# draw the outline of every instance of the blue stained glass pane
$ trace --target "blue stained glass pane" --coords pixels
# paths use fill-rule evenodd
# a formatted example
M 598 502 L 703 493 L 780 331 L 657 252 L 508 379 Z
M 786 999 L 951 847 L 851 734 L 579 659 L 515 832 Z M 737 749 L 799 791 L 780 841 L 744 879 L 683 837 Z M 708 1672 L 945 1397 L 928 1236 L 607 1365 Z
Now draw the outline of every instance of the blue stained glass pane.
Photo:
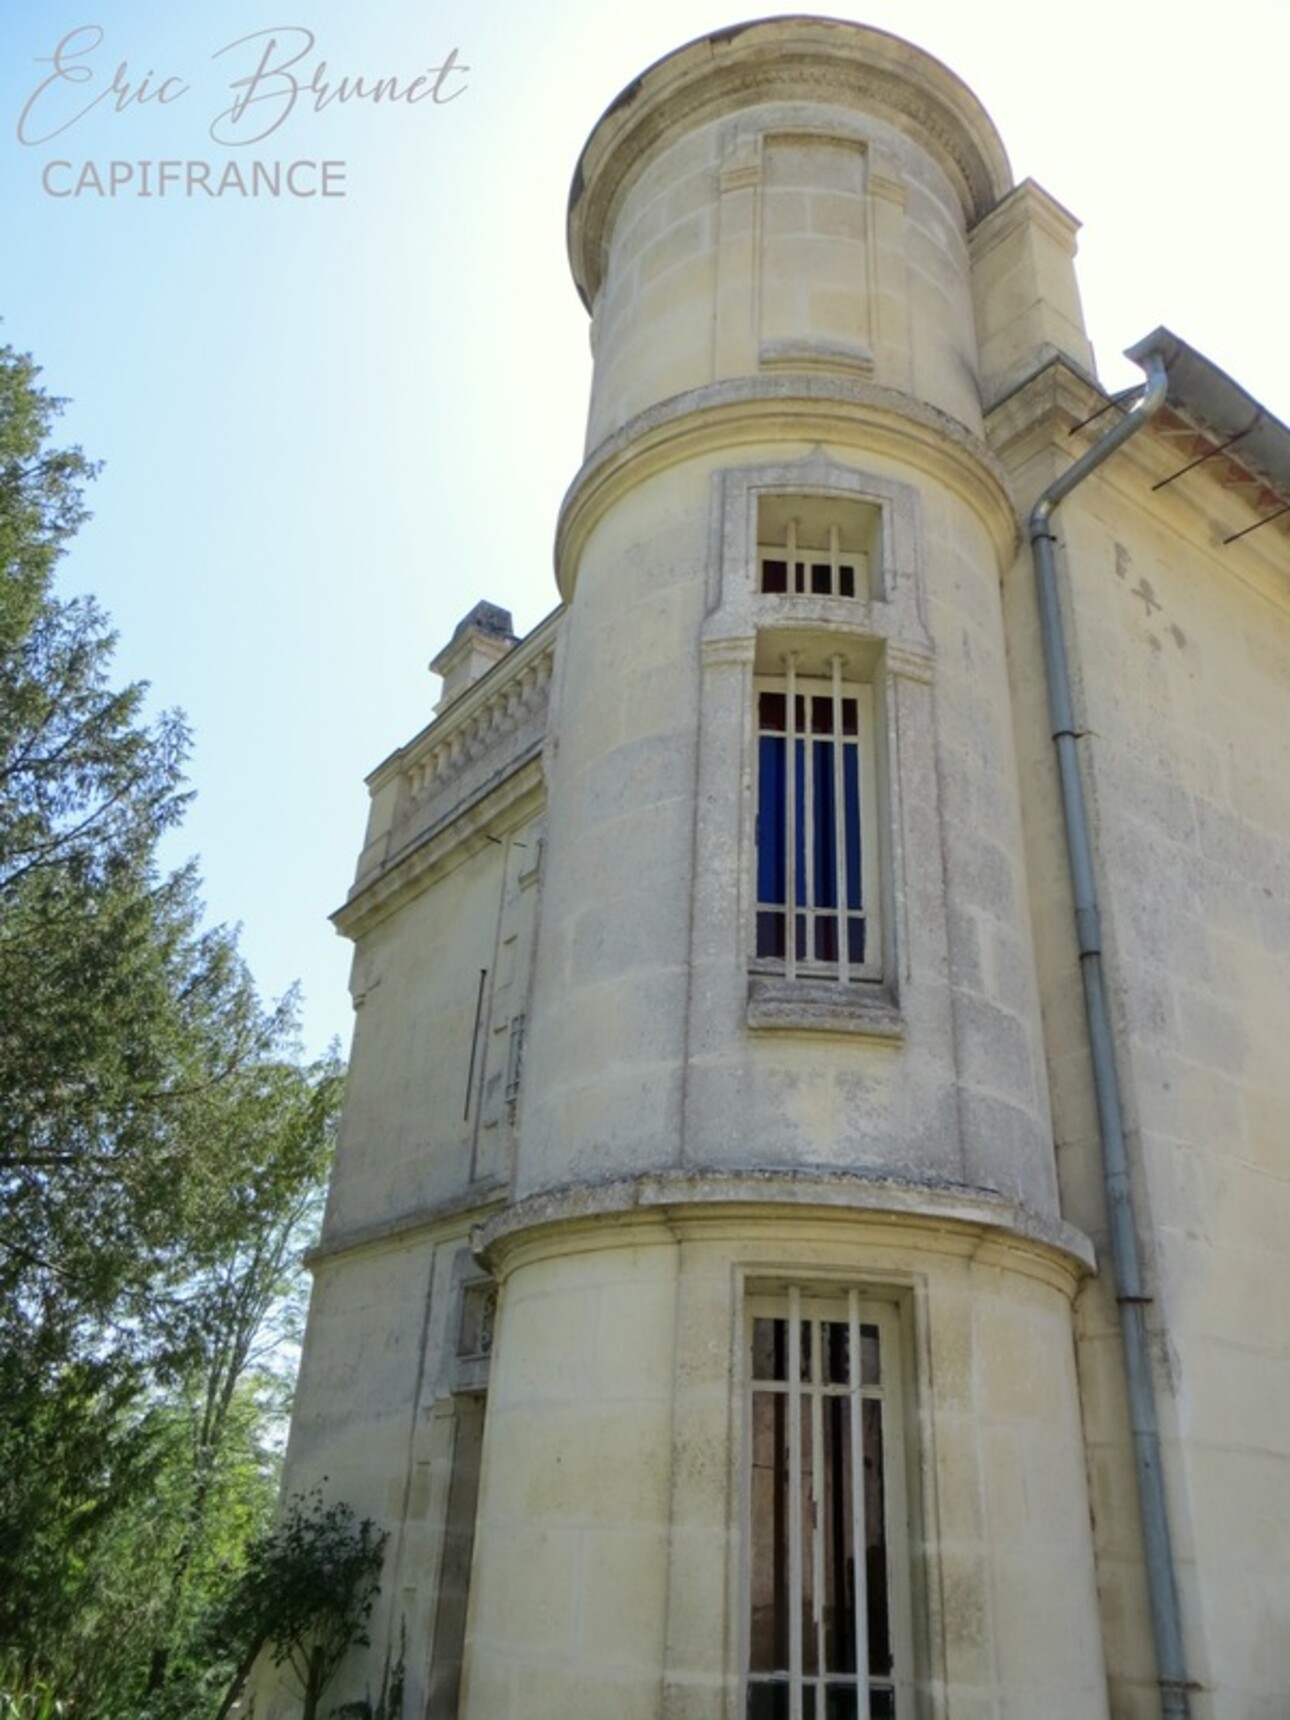
M 854 964 L 863 964 L 866 956 L 866 922 L 862 916 L 848 916 L 847 924 L 848 938 L 848 960 Z
M 846 905 L 855 910 L 862 906 L 861 830 L 860 809 L 859 754 L 857 746 L 846 745 L 843 750 L 844 808 L 846 839 L 847 896 Z
M 783 912 L 762 912 L 757 913 L 757 935 L 756 952 L 759 957 L 783 959 L 785 952 L 785 916 Z
M 837 906 L 836 883 L 836 843 L 835 792 L 832 743 L 818 741 L 813 747 L 815 777 L 814 782 L 814 808 L 815 822 L 814 837 L 815 900 L 818 907 Z
M 832 915 L 817 914 L 814 920 L 815 938 L 815 959 L 833 964 L 838 958 L 838 927 L 836 918 Z
M 757 898 L 761 903 L 784 903 L 786 889 L 785 866 L 785 742 L 781 737 L 763 736 L 759 740 Z

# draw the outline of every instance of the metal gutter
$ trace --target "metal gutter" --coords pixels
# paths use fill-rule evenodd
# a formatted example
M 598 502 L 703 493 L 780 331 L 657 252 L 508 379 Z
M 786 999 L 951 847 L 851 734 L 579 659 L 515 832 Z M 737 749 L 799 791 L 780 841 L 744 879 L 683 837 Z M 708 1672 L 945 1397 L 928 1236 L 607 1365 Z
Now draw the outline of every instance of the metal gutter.
M 1162 1715 L 1167 1720 L 1187 1720 L 1188 1685 L 1146 1318 L 1149 1297 L 1143 1272 L 1133 1206 L 1121 1091 L 1102 958 L 1101 930 L 1091 837 L 1078 761 L 1076 728 L 1057 584 L 1051 515 L 1060 502 L 1124 443 L 1144 427 L 1165 402 L 1169 385 L 1168 352 L 1150 337 L 1129 354 L 1146 371 L 1146 388 L 1126 415 L 1043 492 L 1030 513 L 1029 532 L 1036 576 L 1052 735 L 1056 749 L 1101 1147 L 1113 1277 L 1120 1313 L 1141 1522 Z
M 1212 440 L 1229 459 L 1260 479 L 1283 501 L 1290 502 L 1290 429 L 1222 370 L 1163 326 L 1129 349 L 1126 356 L 1143 365 L 1148 354 L 1157 354 L 1167 373 L 1166 404 Z

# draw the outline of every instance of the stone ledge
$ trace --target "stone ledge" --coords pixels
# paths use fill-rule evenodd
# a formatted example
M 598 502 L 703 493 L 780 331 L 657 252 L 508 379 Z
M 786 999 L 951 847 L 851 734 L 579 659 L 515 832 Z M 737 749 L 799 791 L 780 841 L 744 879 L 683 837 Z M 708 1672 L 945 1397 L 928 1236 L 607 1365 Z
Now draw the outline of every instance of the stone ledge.
M 778 370 L 705 384 L 652 404 L 605 438 L 586 457 L 562 501 L 556 535 L 556 576 L 564 605 L 572 602 L 574 578 L 584 543 L 600 519 L 625 491 L 637 488 L 648 477 L 690 460 L 714 458 L 728 468 L 738 449 L 790 440 L 836 444 L 836 450 L 863 449 L 867 463 L 876 454 L 898 457 L 916 473 L 934 477 L 974 510 L 992 539 L 1001 562 L 1011 562 L 1021 541 L 1020 524 L 1005 467 L 983 439 L 940 409 L 861 376 Z M 850 464 L 835 451 L 833 465 Z
M 833 981 L 817 982 L 755 977 L 749 981 L 746 1022 L 749 1028 L 758 1031 L 774 1030 L 813 1033 L 840 1033 L 899 1045 L 905 1038 L 904 1018 L 884 986 L 871 982 L 842 983 Z
M 523 1197 L 474 1229 L 470 1243 L 477 1259 L 495 1271 L 510 1248 L 546 1235 L 557 1250 L 572 1245 L 571 1231 L 613 1229 L 623 1246 L 639 1240 L 639 1226 L 664 1224 L 674 1231 L 686 1225 L 722 1221 L 737 1228 L 766 1217 L 784 1225 L 795 1218 L 843 1222 L 886 1220 L 984 1240 L 990 1237 L 1039 1254 L 1074 1282 L 1097 1269 L 1093 1245 L 1083 1233 L 1057 1217 L 1037 1213 L 997 1190 L 942 1179 L 907 1177 L 882 1169 L 807 1166 L 737 1171 L 716 1167 L 667 1170 L 564 1186 Z
M 321 1264 L 357 1251 L 401 1246 L 425 1233 L 447 1225 L 461 1226 L 464 1219 L 501 1207 L 507 1198 L 507 1186 L 498 1180 L 477 1184 L 455 1195 L 385 1220 L 380 1220 L 337 1233 L 325 1233 L 314 1247 L 305 1252 L 303 1262 L 311 1271 Z

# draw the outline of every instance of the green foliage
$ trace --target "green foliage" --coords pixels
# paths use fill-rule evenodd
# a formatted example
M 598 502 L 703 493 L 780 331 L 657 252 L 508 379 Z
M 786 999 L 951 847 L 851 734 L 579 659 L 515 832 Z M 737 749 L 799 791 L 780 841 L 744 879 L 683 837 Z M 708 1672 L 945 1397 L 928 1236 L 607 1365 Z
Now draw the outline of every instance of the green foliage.
M 401 1623 L 399 1655 L 391 1664 L 390 1652 L 387 1648 L 380 1689 L 374 1704 L 369 1694 L 363 1699 L 343 1704 L 333 1711 L 336 1720 L 401 1720 L 406 1676 L 406 1619 Z
M 60 404 L 41 391 L 31 359 L 0 347 L 0 1092 L 0 1589 L 0 1646 L 22 1716 L 52 1690 L 76 1720 L 160 1720 L 213 1712 L 227 1666 L 204 1664 L 194 1649 L 198 1621 L 241 1575 L 247 1546 L 268 1521 L 277 1479 L 277 1448 L 300 1309 L 299 1253 L 316 1228 L 339 1104 L 340 1069 L 334 1056 L 302 1066 L 294 1038 L 294 1000 L 264 1008 L 229 931 L 204 927 L 195 868 L 163 871 L 156 850 L 184 813 L 185 724 L 175 712 L 147 718 L 144 685 L 113 686 L 114 633 L 92 599 L 60 597 L 53 578 L 68 538 L 85 518 L 82 490 L 95 471 L 78 450 L 49 446 Z
M 379 1584 L 387 1536 L 369 1519 L 357 1521 L 351 1508 L 342 1502 L 325 1503 L 320 1490 L 292 1497 L 275 1527 L 250 1547 L 244 1573 L 212 1628 L 212 1641 L 226 1652 L 233 1647 L 246 1670 L 262 1647 L 268 1647 L 275 1665 L 290 1665 L 303 1697 L 302 1720 L 315 1720 L 321 1695 L 350 1648 L 370 1645 L 367 1627 Z
M 166 1290 L 167 1322 L 182 1342 L 167 1349 L 165 1368 L 116 1355 L 21 1370 L 17 1347 L 0 1348 L 0 1387 L 14 1385 L 0 1400 L 0 1639 L 20 1645 L 59 1682 L 81 1711 L 100 1718 L 199 1714 L 201 1689 L 228 1676 L 229 1666 L 207 1664 L 194 1645 L 202 1615 L 241 1570 L 246 1545 L 269 1519 L 277 1486 L 278 1447 L 300 1313 L 299 1251 L 315 1230 L 339 1103 L 340 1075 L 331 1058 L 311 1067 L 251 1066 L 211 1089 L 204 1099 L 203 1140 L 232 1173 L 189 1239 L 186 1280 Z
M 88 1557 L 106 1522 L 126 1499 L 145 1495 L 157 1468 L 157 1455 L 150 1418 L 134 1413 L 142 1384 L 135 1370 L 88 1357 L 70 1361 L 60 1356 L 53 1367 L 45 1366 L 38 1337 L 26 1350 L 13 1341 L 0 1350 L 0 1641 L 25 1653 L 31 1663 L 39 1661 L 41 1641 L 57 1641 L 69 1630 Z
M 59 599 L 52 578 L 66 539 L 85 517 L 80 488 L 95 472 L 77 449 L 53 451 L 46 444 L 59 405 L 38 389 L 31 360 L 0 348 L 0 1089 L 7 1098 L 0 1121 L 0 1306 L 8 1319 L 73 1353 L 99 1341 L 105 1321 L 115 1321 L 117 1347 L 150 1348 L 170 1335 L 157 1327 L 155 1289 L 216 1166 L 208 1166 L 191 1124 L 194 1101 L 231 1069 L 269 1050 L 283 1035 L 287 1013 L 263 1012 L 230 933 L 203 929 L 194 870 L 161 875 L 156 844 L 182 815 L 186 731 L 176 713 L 143 722 L 144 686 L 112 687 L 109 677 L 115 636 L 91 599 Z
M 0 1656 L 0 1720 L 62 1720 L 69 1711 L 54 1689 L 42 1679 L 29 1679 L 14 1656 Z

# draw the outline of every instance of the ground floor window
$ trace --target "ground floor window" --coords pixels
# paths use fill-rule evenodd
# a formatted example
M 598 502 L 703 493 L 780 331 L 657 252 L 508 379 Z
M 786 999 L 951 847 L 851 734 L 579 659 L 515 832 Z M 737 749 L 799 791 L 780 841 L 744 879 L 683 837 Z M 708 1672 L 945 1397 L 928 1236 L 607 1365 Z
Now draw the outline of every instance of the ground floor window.
M 750 1534 L 746 1720 L 912 1720 L 909 1698 L 910 1668 L 906 1520 L 896 1306 L 865 1300 L 857 1290 L 833 1297 L 791 1287 L 784 1295 L 749 1300 L 749 1364 Z

